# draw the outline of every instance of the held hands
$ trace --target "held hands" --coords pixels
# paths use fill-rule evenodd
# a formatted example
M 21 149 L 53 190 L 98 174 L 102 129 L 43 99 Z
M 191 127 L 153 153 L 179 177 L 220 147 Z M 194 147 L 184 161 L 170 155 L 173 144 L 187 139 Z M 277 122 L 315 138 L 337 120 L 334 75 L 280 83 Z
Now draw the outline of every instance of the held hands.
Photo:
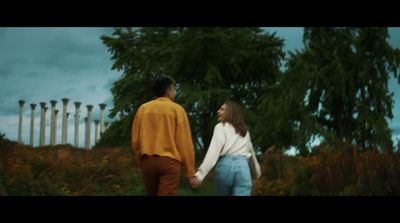
M 189 181 L 192 187 L 195 188 L 199 187 L 202 182 L 203 181 L 199 180 L 196 176 L 191 176 L 190 178 L 189 176 Z

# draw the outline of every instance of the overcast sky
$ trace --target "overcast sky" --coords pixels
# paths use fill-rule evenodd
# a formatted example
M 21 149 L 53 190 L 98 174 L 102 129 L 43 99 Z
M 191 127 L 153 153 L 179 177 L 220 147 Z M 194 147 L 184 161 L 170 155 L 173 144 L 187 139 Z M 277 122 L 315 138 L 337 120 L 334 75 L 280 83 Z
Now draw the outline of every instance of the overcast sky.
M 110 54 L 100 39 L 101 34 L 112 34 L 113 28 L 0 28 L 0 132 L 5 133 L 7 138 L 18 140 L 18 117 L 19 107 L 17 101 L 21 99 L 25 100 L 23 126 L 23 142 L 29 144 L 30 114 L 30 103 L 48 102 L 46 106 L 50 107 L 49 101 L 53 99 L 58 101 L 56 108 L 62 110 L 61 98 L 66 97 L 70 99 L 68 106 L 68 112 L 74 113 L 74 107 L 73 102 L 78 101 L 82 102 L 81 111 L 81 118 L 86 116 L 86 104 L 94 105 L 93 119 L 99 119 L 99 102 L 108 104 L 107 110 L 112 107 L 112 98 L 110 90 L 113 82 L 121 77 L 121 73 L 111 70 L 112 63 Z M 277 31 L 277 35 L 285 39 L 285 50 L 295 50 L 303 47 L 302 38 L 303 28 L 265 28 L 271 32 Z M 390 126 L 394 131 L 394 135 L 400 135 L 400 86 L 392 79 L 390 83 L 390 90 L 395 93 L 394 119 L 390 122 Z M 400 28 L 390 28 L 390 43 L 396 47 L 400 47 Z M 38 104 L 35 113 L 35 145 L 38 145 L 40 107 Z M 69 117 L 68 143 L 73 144 L 74 126 L 73 116 Z M 84 126 L 82 120 L 80 126 L 80 146 L 83 146 L 83 141 Z M 46 144 L 49 143 L 49 112 L 47 113 Z M 58 116 L 57 127 L 61 128 L 61 111 Z M 61 130 L 57 129 L 57 142 L 60 143 Z M 107 121 L 113 121 L 108 118 L 108 111 L 106 111 Z M 92 145 L 94 140 L 92 124 Z
M 18 117 L 19 107 L 17 101 L 21 99 L 25 100 L 23 127 L 23 141 L 29 144 L 30 114 L 30 103 L 48 102 L 46 106 L 50 107 L 49 101 L 53 99 L 58 101 L 56 109 L 62 110 L 61 98 L 65 97 L 69 98 L 68 111 L 74 113 L 75 109 L 73 102 L 78 101 L 82 102 L 81 108 L 81 121 L 87 113 L 86 104 L 94 104 L 93 119 L 99 119 L 99 103 L 107 103 L 106 111 L 112 107 L 112 98 L 110 90 L 112 83 L 120 77 L 120 73 L 111 70 L 112 63 L 110 54 L 100 39 L 101 34 L 112 34 L 113 28 L 0 28 L 0 132 L 4 132 L 9 139 L 18 140 Z M 35 113 L 35 145 L 38 145 L 39 129 L 40 106 L 38 104 Z M 68 142 L 73 144 L 74 126 L 73 116 L 69 117 Z M 84 125 L 82 120 L 80 126 L 80 145 L 83 146 Z M 49 112 L 47 112 L 46 136 L 49 136 Z M 58 116 L 57 126 L 61 128 L 61 110 Z M 61 131 L 57 130 L 57 142 L 61 141 Z M 46 144 L 50 139 L 46 138 Z M 94 138 L 92 133 L 92 143 Z

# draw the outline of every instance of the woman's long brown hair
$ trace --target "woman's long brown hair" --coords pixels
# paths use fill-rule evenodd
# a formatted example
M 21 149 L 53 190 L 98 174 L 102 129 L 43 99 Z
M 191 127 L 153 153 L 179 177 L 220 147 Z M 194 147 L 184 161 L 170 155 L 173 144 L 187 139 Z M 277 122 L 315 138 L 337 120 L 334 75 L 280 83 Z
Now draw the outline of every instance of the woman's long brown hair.
M 226 122 L 232 124 L 236 131 L 236 133 L 240 134 L 243 138 L 245 136 L 248 130 L 248 126 L 245 122 L 243 114 L 240 108 L 235 102 L 229 100 L 224 102 L 226 106 L 226 114 L 225 119 L 221 122 L 225 123 Z

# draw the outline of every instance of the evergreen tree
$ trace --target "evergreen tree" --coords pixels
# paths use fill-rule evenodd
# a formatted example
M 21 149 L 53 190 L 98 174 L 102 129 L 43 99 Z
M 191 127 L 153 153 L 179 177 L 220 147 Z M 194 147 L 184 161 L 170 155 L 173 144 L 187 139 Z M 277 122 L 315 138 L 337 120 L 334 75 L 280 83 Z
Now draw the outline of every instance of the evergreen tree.
M 391 47 L 388 42 L 389 37 L 387 28 L 306 28 L 304 32 L 304 49 L 291 54 L 288 64 L 288 70 L 282 77 L 282 83 L 279 87 L 277 98 L 272 98 L 270 94 L 265 95 L 261 108 L 271 108 L 271 104 L 276 104 L 282 113 L 277 120 L 284 124 L 278 124 L 270 142 L 279 142 L 284 145 L 296 145 L 302 154 L 307 154 L 307 143 L 315 137 L 322 137 L 323 141 L 331 143 L 338 142 L 345 142 L 365 148 L 372 148 L 383 149 L 392 147 L 391 132 L 388 126 L 387 120 L 392 118 L 393 95 L 389 91 L 388 85 L 389 75 L 399 77 L 400 51 Z M 278 111 L 274 111 L 262 118 L 267 121 L 277 116 Z M 281 138 L 285 137 L 282 131 L 288 135 L 288 142 L 284 142 Z
M 193 137 L 197 148 L 207 149 L 216 123 L 216 112 L 226 99 L 232 99 L 242 104 L 250 126 L 258 122 L 258 117 L 263 114 L 256 110 L 259 98 L 266 86 L 273 84 L 279 75 L 279 67 L 284 55 L 282 49 L 284 41 L 273 34 L 265 33 L 259 28 L 150 28 L 128 29 L 117 28 L 111 36 L 102 36 L 103 41 L 113 55 L 114 64 L 112 69 L 123 70 L 122 78 L 115 82 L 112 89 L 112 93 L 114 97 L 114 107 L 111 112 L 111 118 L 121 111 L 128 114 L 127 122 L 131 121 L 136 110 L 140 104 L 152 99 L 151 86 L 151 81 L 154 76 L 161 74 L 166 74 L 174 77 L 178 84 L 177 89 L 177 101 L 184 106 L 189 115 Z M 122 128 L 121 140 L 129 141 L 130 133 L 129 125 L 125 123 L 114 128 Z

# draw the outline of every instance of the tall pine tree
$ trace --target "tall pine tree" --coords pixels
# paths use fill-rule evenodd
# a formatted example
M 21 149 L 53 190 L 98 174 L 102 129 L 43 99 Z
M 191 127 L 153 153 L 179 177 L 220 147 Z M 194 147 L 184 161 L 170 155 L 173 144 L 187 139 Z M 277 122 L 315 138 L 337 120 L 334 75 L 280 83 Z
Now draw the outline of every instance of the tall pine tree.
M 131 29 L 118 29 L 110 36 L 103 36 L 102 39 L 113 55 L 114 64 L 112 68 L 123 71 L 123 77 L 114 83 L 112 90 L 114 98 L 114 106 L 110 116 L 115 116 L 118 112 L 123 111 L 129 115 L 123 120 L 115 125 L 112 130 L 102 138 L 103 142 L 108 141 L 129 142 L 131 120 L 138 106 L 144 102 L 152 99 L 151 86 L 151 79 L 155 76 L 161 74 L 171 75 L 178 83 L 177 101 L 183 105 L 188 112 L 195 144 L 197 148 L 207 149 L 216 123 L 216 112 L 226 99 L 232 99 L 242 104 L 248 121 L 251 126 L 258 122 L 258 118 L 263 112 L 256 109 L 259 102 L 259 98 L 266 86 L 273 84 L 279 75 L 279 68 L 284 55 L 282 49 L 284 41 L 273 34 L 265 33 L 259 28 L 149 28 Z
M 306 144 L 315 137 L 320 137 L 328 143 L 345 142 L 365 148 L 387 149 L 392 147 L 391 134 L 387 121 L 393 117 L 392 111 L 393 99 L 388 87 L 389 75 L 399 77 L 400 51 L 391 47 L 388 42 L 389 37 L 387 28 L 305 28 L 304 33 L 304 39 L 305 48 L 300 52 L 292 53 L 288 63 L 288 69 L 282 79 L 276 98 L 272 98 L 271 94 L 265 95 L 260 107 L 266 109 L 275 104 L 281 109 L 282 115 L 275 113 L 268 114 L 262 119 L 271 120 L 274 116 L 284 124 L 276 124 L 278 131 L 269 142 L 276 142 L 286 146 L 291 145 L 297 146 L 302 154 L 307 154 L 308 150 Z M 282 131 L 288 135 L 288 141 L 284 142 Z M 283 101 L 279 96 L 284 97 Z

